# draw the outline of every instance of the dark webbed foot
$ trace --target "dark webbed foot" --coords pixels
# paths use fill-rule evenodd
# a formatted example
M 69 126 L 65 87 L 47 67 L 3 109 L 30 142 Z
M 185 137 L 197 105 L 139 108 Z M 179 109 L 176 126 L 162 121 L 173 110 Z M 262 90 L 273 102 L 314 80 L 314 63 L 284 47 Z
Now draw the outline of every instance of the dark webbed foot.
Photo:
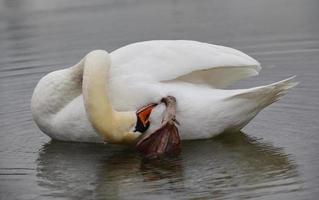
M 175 118 L 176 108 L 176 100 L 173 96 L 169 96 L 162 99 L 162 102 L 165 103 L 166 107 L 162 121 L 161 126 L 159 129 L 152 133 L 146 134 L 143 135 L 136 145 L 137 150 L 147 159 L 153 159 L 158 158 L 164 155 L 179 154 L 181 150 L 180 146 L 181 144 L 178 129 L 175 124 L 178 123 Z

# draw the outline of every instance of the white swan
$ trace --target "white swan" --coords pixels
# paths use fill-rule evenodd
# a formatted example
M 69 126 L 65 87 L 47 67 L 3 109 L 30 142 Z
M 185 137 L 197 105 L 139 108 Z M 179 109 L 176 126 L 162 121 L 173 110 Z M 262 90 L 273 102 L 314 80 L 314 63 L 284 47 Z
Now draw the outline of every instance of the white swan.
M 176 119 L 180 122 L 179 130 L 181 139 L 199 139 L 210 138 L 230 129 L 241 129 L 260 111 L 265 107 L 278 100 L 287 90 L 295 85 L 291 78 L 269 85 L 247 89 L 226 90 L 225 88 L 236 81 L 251 76 L 257 75 L 261 68 L 258 62 L 244 53 L 231 48 L 193 41 L 149 41 L 132 44 L 116 50 L 109 54 L 105 51 L 99 50 L 93 51 L 87 55 L 77 64 L 69 68 L 52 72 L 41 79 L 37 85 L 32 96 L 31 105 L 33 117 L 36 123 L 43 132 L 52 138 L 66 141 L 99 142 L 122 143 L 134 142 L 141 133 L 135 130 L 137 120 L 136 111 L 142 107 L 151 103 L 158 103 L 164 97 L 170 95 L 175 97 L 177 101 Z M 147 132 L 155 131 L 161 121 L 161 115 L 165 107 L 161 104 L 150 110 L 151 114 L 149 118 L 150 126 Z

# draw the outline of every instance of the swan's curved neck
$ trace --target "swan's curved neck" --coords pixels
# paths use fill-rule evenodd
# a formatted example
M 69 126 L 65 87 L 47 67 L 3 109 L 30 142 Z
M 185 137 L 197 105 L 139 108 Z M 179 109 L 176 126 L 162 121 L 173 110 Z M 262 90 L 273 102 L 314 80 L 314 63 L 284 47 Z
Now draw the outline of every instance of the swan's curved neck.
M 88 54 L 84 60 L 83 65 L 83 74 L 82 91 L 85 105 L 87 113 L 92 125 L 103 138 L 106 142 L 113 143 L 127 143 L 134 142 L 138 135 L 129 131 L 133 128 L 136 122 L 136 116 L 135 112 L 118 112 L 113 109 L 107 91 L 107 87 L 109 70 L 111 63 L 108 53 L 99 49 Z

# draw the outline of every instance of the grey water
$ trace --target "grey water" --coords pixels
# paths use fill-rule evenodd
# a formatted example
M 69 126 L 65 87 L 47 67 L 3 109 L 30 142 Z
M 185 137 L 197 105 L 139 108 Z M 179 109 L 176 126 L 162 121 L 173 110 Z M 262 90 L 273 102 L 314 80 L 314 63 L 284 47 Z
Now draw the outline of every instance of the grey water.
M 89 0 L 52 1 L 32 0 L 0 0 L 0 199 L 186 199 L 318 199 L 319 192 L 319 0 L 270 0 L 266 1 L 232 0 L 226 1 L 192 0 Z M 30 100 L 33 89 L 40 78 L 49 72 L 67 67 L 77 62 L 88 52 L 95 49 L 104 49 L 110 51 L 133 42 L 153 39 L 188 39 L 234 47 L 245 52 L 260 61 L 263 67 L 260 75 L 240 82 L 232 87 L 245 88 L 270 83 L 295 75 L 300 84 L 291 90 L 283 99 L 264 110 L 247 126 L 241 132 L 225 134 L 217 138 L 209 140 L 183 142 L 182 153 L 179 157 L 153 162 L 144 161 L 130 148 L 98 144 L 72 143 L 52 141 L 37 128 L 32 119 L 30 108 Z

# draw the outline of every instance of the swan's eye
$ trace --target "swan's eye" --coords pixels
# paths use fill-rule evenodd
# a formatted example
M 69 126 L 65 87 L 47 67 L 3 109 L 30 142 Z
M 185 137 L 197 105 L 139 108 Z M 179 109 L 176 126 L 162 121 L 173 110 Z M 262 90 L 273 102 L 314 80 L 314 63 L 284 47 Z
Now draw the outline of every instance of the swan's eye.
M 135 132 L 138 131 L 142 133 L 146 131 L 150 125 L 149 116 L 150 118 L 151 113 L 153 108 L 157 106 L 157 104 L 151 103 L 153 104 L 149 104 L 141 108 L 136 112 L 137 118 L 136 126 L 135 128 Z

